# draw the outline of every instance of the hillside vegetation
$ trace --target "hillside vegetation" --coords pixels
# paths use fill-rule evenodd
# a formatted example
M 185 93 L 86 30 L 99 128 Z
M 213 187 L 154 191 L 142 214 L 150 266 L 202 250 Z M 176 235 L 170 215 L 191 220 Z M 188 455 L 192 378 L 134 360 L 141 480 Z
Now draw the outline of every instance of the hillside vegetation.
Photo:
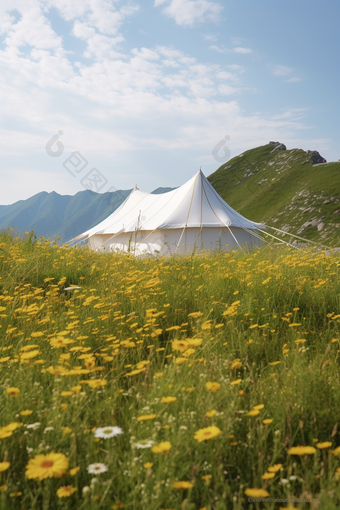
M 163 259 L 136 259 L 130 256 L 62 248 L 29 238 L 20 241 L 3 232 L 0 239 L 0 348 L 0 508 L 6 510 L 126 509 L 133 510 L 228 510 L 288 508 L 334 510 L 340 506 L 339 365 L 339 273 L 340 257 L 316 252 L 274 247 L 248 253 L 207 254 Z M 78 285 L 79 289 L 67 290 L 70 285 Z
M 210 182 L 226 202 L 243 215 L 251 220 L 259 222 L 265 222 L 274 227 L 285 230 L 311 240 L 317 241 L 332 246 L 339 246 L 340 208 L 340 162 L 314 165 L 310 161 L 310 154 L 300 149 L 284 150 L 273 150 L 276 144 L 270 143 L 264 146 L 249 150 L 230 160 L 222 166 L 208 178 Z

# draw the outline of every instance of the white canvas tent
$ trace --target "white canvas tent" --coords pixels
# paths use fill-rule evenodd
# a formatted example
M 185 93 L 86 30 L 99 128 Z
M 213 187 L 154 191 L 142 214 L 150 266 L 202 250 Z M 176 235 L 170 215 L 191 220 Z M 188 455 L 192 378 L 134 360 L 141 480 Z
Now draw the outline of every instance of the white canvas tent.
M 221 198 L 205 177 L 201 170 L 186 183 L 173 191 L 161 194 L 151 194 L 143 192 L 136 187 L 121 205 L 107 218 L 96 226 L 76 237 L 73 241 L 81 241 L 87 239 L 91 249 L 95 249 L 128 252 L 138 255 L 146 254 L 163 256 L 179 253 L 183 254 L 205 250 L 221 250 L 225 251 L 237 246 L 247 245 L 251 248 L 260 244 L 262 239 L 261 234 L 266 226 L 248 220 L 233 209 Z

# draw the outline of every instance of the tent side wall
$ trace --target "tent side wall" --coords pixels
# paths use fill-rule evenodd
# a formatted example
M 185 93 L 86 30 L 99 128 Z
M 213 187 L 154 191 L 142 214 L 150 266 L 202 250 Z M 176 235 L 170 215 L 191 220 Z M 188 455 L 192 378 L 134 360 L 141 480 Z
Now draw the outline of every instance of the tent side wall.
M 157 230 L 155 231 L 141 231 L 121 233 L 116 235 L 110 234 L 99 234 L 91 236 L 89 240 L 89 245 L 90 249 L 105 251 L 104 250 L 110 251 L 130 253 L 137 255 L 147 254 L 156 255 L 164 252 L 164 235 L 162 231 Z
M 137 255 L 147 254 L 161 256 L 168 256 L 175 253 L 180 254 L 190 254 L 194 251 L 198 253 L 203 250 L 216 251 L 227 251 L 238 245 L 242 247 L 246 246 L 250 249 L 260 245 L 260 241 L 254 236 L 241 228 L 235 227 L 230 227 L 230 231 L 226 227 L 220 228 L 206 227 L 202 229 L 198 228 L 176 229 L 158 229 L 154 231 L 141 231 L 122 233 L 117 235 L 105 234 L 98 234 L 90 237 L 89 242 L 90 249 L 131 253 Z
M 230 231 L 225 227 L 221 228 L 207 227 L 202 229 L 198 228 L 188 228 L 183 231 L 183 229 L 164 230 L 164 244 L 166 245 L 168 253 L 190 254 L 195 250 L 197 253 L 203 250 L 216 251 L 227 251 L 238 245 L 242 247 L 248 245 L 249 249 L 260 245 L 260 241 L 254 236 L 250 234 L 241 228 L 235 227 L 230 227 Z

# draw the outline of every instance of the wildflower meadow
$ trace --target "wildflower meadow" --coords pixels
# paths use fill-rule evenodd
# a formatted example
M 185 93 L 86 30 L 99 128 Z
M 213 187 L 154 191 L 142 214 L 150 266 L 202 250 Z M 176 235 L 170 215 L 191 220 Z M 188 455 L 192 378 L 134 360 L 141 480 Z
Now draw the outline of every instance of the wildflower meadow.
M 339 339 L 340 307 L 339 254 L 274 245 L 251 252 L 204 253 L 170 258 L 137 258 L 127 255 L 91 252 L 86 248 L 63 248 L 29 234 L 22 240 L 5 231 L 0 234 L 0 379 L 1 383 L 0 434 L 0 509 L 36 510 L 97 509 L 155 510 L 328 509 L 340 508 L 340 421 Z

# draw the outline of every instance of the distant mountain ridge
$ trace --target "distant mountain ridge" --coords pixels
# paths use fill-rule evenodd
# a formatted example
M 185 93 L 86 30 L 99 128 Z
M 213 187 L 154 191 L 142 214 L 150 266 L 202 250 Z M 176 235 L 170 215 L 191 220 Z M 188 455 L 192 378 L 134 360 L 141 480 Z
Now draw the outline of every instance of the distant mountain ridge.
M 55 237 L 59 237 L 61 243 L 65 242 L 94 226 L 106 218 L 119 207 L 131 192 L 131 190 L 120 190 L 99 194 L 89 190 L 83 190 L 73 196 L 67 195 L 61 195 L 55 192 L 41 192 L 26 200 L 22 200 L 10 205 L 0 205 L 0 229 L 12 228 L 20 233 L 33 230 L 38 237 L 44 237 L 51 240 Z M 173 190 L 174 188 L 158 188 L 151 193 L 158 194 Z
M 52 239 L 56 236 L 61 238 L 61 242 L 65 242 L 104 219 L 123 202 L 131 190 L 124 190 L 99 194 L 89 190 L 84 190 L 73 196 L 59 194 L 55 192 L 41 192 L 28 199 L 17 202 L 11 205 L 0 207 L 0 228 L 6 228 L 11 227 L 15 230 L 22 232 L 34 230 L 37 236 Z

